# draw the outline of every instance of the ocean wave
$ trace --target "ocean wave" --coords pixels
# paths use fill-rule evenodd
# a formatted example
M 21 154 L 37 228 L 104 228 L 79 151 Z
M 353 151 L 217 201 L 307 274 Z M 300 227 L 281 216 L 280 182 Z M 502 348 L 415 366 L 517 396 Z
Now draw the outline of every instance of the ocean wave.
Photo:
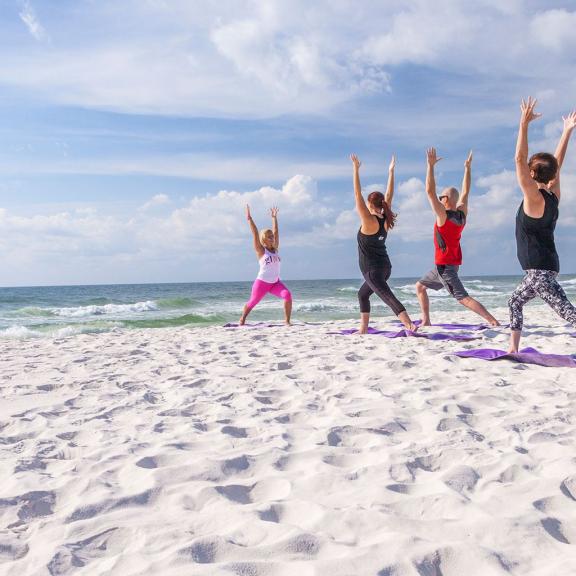
M 72 318 L 118 314 L 123 314 L 133 312 L 141 312 L 156 311 L 159 309 L 158 305 L 155 301 L 149 300 L 147 301 L 139 302 L 128 304 L 113 304 L 55 308 L 49 309 L 54 316 L 68 317 Z
M 359 288 L 360 287 L 349 286 L 347 287 L 343 287 L 336 289 L 340 292 L 354 292 L 354 293 L 358 292 Z
M 106 326 L 99 323 L 91 324 L 59 325 L 38 325 L 33 328 L 20 325 L 14 325 L 0 331 L 0 338 L 13 339 L 46 338 L 63 338 L 73 336 L 80 334 L 91 334 L 107 332 L 117 327 L 117 323 L 106 323 Z
M 124 320 L 121 322 L 122 326 L 129 328 L 156 328 L 175 327 L 193 324 L 212 324 L 224 321 L 224 317 L 217 315 L 208 315 L 188 314 L 183 316 L 168 318 L 145 319 L 133 320 Z
M 573 279 L 564 280 L 560 280 L 559 283 L 563 286 L 570 286 L 568 287 L 576 286 L 576 278 L 571 278 Z
M 27 306 L 16 310 L 10 314 L 14 316 L 20 316 L 43 317 L 50 317 L 55 316 L 54 312 L 51 309 L 31 306 Z
M 194 306 L 199 304 L 199 302 L 191 298 L 185 297 L 176 297 L 172 298 L 160 299 L 156 301 L 158 308 L 163 309 L 181 309 L 190 308 Z
M 296 305 L 294 309 L 298 312 L 309 312 L 332 311 L 336 311 L 344 307 L 341 306 L 318 302 L 307 302 L 300 304 Z

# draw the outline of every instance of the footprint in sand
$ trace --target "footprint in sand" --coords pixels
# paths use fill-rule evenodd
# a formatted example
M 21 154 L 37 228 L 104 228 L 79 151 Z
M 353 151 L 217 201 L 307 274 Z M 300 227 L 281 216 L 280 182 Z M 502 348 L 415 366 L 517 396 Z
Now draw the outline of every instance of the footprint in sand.
M 247 438 L 248 434 L 246 428 L 237 427 L 233 426 L 225 426 L 220 430 L 224 434 L 236 438 Z
M 576 530 L 567 528 L 561 521 L 555 518 L 549 517 L 541 520 L 541 525 L 548 534 L 557 541 L 564 544 L 570 544 L 575 541 Z
M 576 476 L 570 476 L 563 480 L 560 486 L 561 491 L 564 495 L 573 500 L 576 500 Z
M 25 544 L 15 543 L 3 540 L 0 540 L 0 563 L 5 562 L 12 562 L 20 559 L 24 557 L 28 554 L 29 550 L 29 546 Z
M 121 554 L 132 540 L 129 529 L 114 527 L 83 540 L 64 545 L 60 547 L 47 566 L 50 576 L 64 576 L 86 566 L 92 561 L 103 557 L 110 558 Z
M 476 470 L 466 465 L 461 465 L 455 467 L 443 476 L 443 480 L 446 485 L 460 494 L 465 494 L 473 491 L 480 477 Z

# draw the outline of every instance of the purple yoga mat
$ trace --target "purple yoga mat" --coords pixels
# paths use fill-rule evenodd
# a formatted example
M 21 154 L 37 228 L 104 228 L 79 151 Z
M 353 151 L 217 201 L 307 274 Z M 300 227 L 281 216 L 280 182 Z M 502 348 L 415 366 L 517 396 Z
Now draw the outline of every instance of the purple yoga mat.
M 275 327 L 284 326 L 284 324 L 279 324 L 259 322 L 257 323 L 247 323 L 243 325 L 236 323 L 228 323 L 222 326 L 225 328 L 262 328 Z
M 506 359 L 521 363 L 532 364 L 549 367 L 572 367 L 576 368 L 576 358 L 571 355 L 545 354 L 540 352 L 533 348 L 525 348 L 516 353 L 509 353 L 503 350 L 493 349 L 478 349 L 455 352 L 454 354 L 460 357 L 468 357 L 491 361 L 493 360 Z
M 488 329 L 493 327 L 487 324 L 472 324 L 450 323 L 441 323 L 437 324 L 432 324 L 432 327 L 439 327 L 448 330 L 471 330 L 475 331 Z M 390 323 L 397 325 L 403 325 L 400 321 L 395 320 Z M 421 325 L 422 321 L 417 319 L 414 323 L 419 326 Z M 499 327 L 506 327 L 509 325 L 503 325 Z
M 415 332 L 405 329 L 398 331 L 383 331 L 368 327 L 368 334 L 382 336 L 388 338 L 414 337 L 435 340 L 469 341 L 479 338 L 473 335 L 461 334 L 426 333 Z M 335 332 L 331 332 L 328 334 L 341 335 L 349 335 L 357 333 L 358 329 L 346 329 Z

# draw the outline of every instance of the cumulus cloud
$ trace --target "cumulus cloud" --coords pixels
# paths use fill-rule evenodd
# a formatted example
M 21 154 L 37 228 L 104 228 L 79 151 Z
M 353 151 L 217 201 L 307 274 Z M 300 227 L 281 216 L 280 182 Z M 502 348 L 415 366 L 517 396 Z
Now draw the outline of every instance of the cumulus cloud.
M 325 114 L 356 98 L 364 98 L 367 93 L 393 91 L 399 65 L 423 65 L 444 73 L 454 72 L 491 78 L 496 86 L 504 73 L 531 90 L 541 90 L 573 68 L 574 28 L 576 13 L 543 1 L 527 4 L 518 0 L 502 3 L 488 0 L 465 4 L 457 0 L 386 2 L 371 0 L 362 3 L 294 0 L 235 2 L 189 2 L 174 0 L 140 2 L 107 0 L 85 4 L 82 11 L 59 12 L 59 26 L 76 30 L 90 29 L 91 34 L 61 37 L 43 53 L 25 46 L 0 54 L 0 83 L 30 89 L 58 103 L 134 112 L 231 117 L 267 117 L 292 113 Z M 46 38 L 46 33 L 28 0 L 21 5 L 20 18 L 36 39 Z M 130 33 L 114 24 L 127 19 L 133 24 Z M 485 30 L 490 30 L 490 42 L 486 40 Z
M 138 210 L 144 212 L 157 207 L 165 205 L 170 203 L 170 197 L 165 194 L 158 194 L 153 196 L 150 200 L 143 204 Z
M 106 209 L 86 206 L 72 210 L 49 213 L 21 215 L 6 209 L 0 209 L 0 249 L 7 267 L 26 266 L 33 270 L 48 267 L 54 275 L 74 262 L 76 278 L 80 279 L 100 269 L 104 261 L 108 267 L 116 262 L 125 278 L 134 281 L 143 264 L 154 262 L 182 263 L 190 267 L 210 256 L 214 274 L 225 278 L 227 270 L 217 266 L 244 259 L 251 250 L 250 234 L 245 217 L 245 205 L 250 204 L 257 226 L 270 227 L 269 206 L 280 206 L 280 232 L 282 248 L 296 255 L 313 246 L 316 253 L 325 253 L 331 256 L 354 245 L 359 222 L 351 197 L 349 205 L 335 203 L 319 190 L 317 182 L 308 175 L 295 175 L 280 187 L 266 186 L 246 191 L 224 190 L 195 197 L 183 205 L 175 206 L 166 195 L 156 195 L 144 204 L 148 209 L 136 206 L 130 211 L 118 214 Z M 484 259 L 487 247 L 504 246 L 512 255 L 514 216 L 521 199 L 513 172 L 505 171 L 476 179 L 473 183 L 469 220 L 464 243 L 468 255 Z M 415 257 L 414 246 L 431 247 L 434 218 L 421 179 L 413 178 L 398 183 L 393 208 L 399 215 L 396 227 L 390 237 L 394 254 L 404 254 L 398 266 L 405 266 Z M 570 172 L 563 176 L 563 194 L 558 231 L 559 241 L 569 236 L 576 222 L 576 176 Z M 164 206 L 162 211 L 151 209 Z M 98 281 L 110 279 L 97 277 Z

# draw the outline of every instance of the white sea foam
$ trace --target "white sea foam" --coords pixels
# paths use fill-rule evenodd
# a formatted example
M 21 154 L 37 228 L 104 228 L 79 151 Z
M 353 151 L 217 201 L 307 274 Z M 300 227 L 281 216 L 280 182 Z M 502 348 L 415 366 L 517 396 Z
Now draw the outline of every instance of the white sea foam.
M 132 312 L 145 312 L 158 310 L 158 306 L 155 301 L 149 300 L 147 301 L 139 302 L 128 304 L 116 304 L 94 305 L 75 307 L 70 307 L 54 308 L 50 309 L 51 313 L 57 316 L 76 318 L 81 317 L 131 313 Z
M 24 326 L 15 325 L 0 331 L 0 337 L 4 338 L 17 339 L 21 339 L 41 336 L 42 335 L 38 332 L 30 329 Z

